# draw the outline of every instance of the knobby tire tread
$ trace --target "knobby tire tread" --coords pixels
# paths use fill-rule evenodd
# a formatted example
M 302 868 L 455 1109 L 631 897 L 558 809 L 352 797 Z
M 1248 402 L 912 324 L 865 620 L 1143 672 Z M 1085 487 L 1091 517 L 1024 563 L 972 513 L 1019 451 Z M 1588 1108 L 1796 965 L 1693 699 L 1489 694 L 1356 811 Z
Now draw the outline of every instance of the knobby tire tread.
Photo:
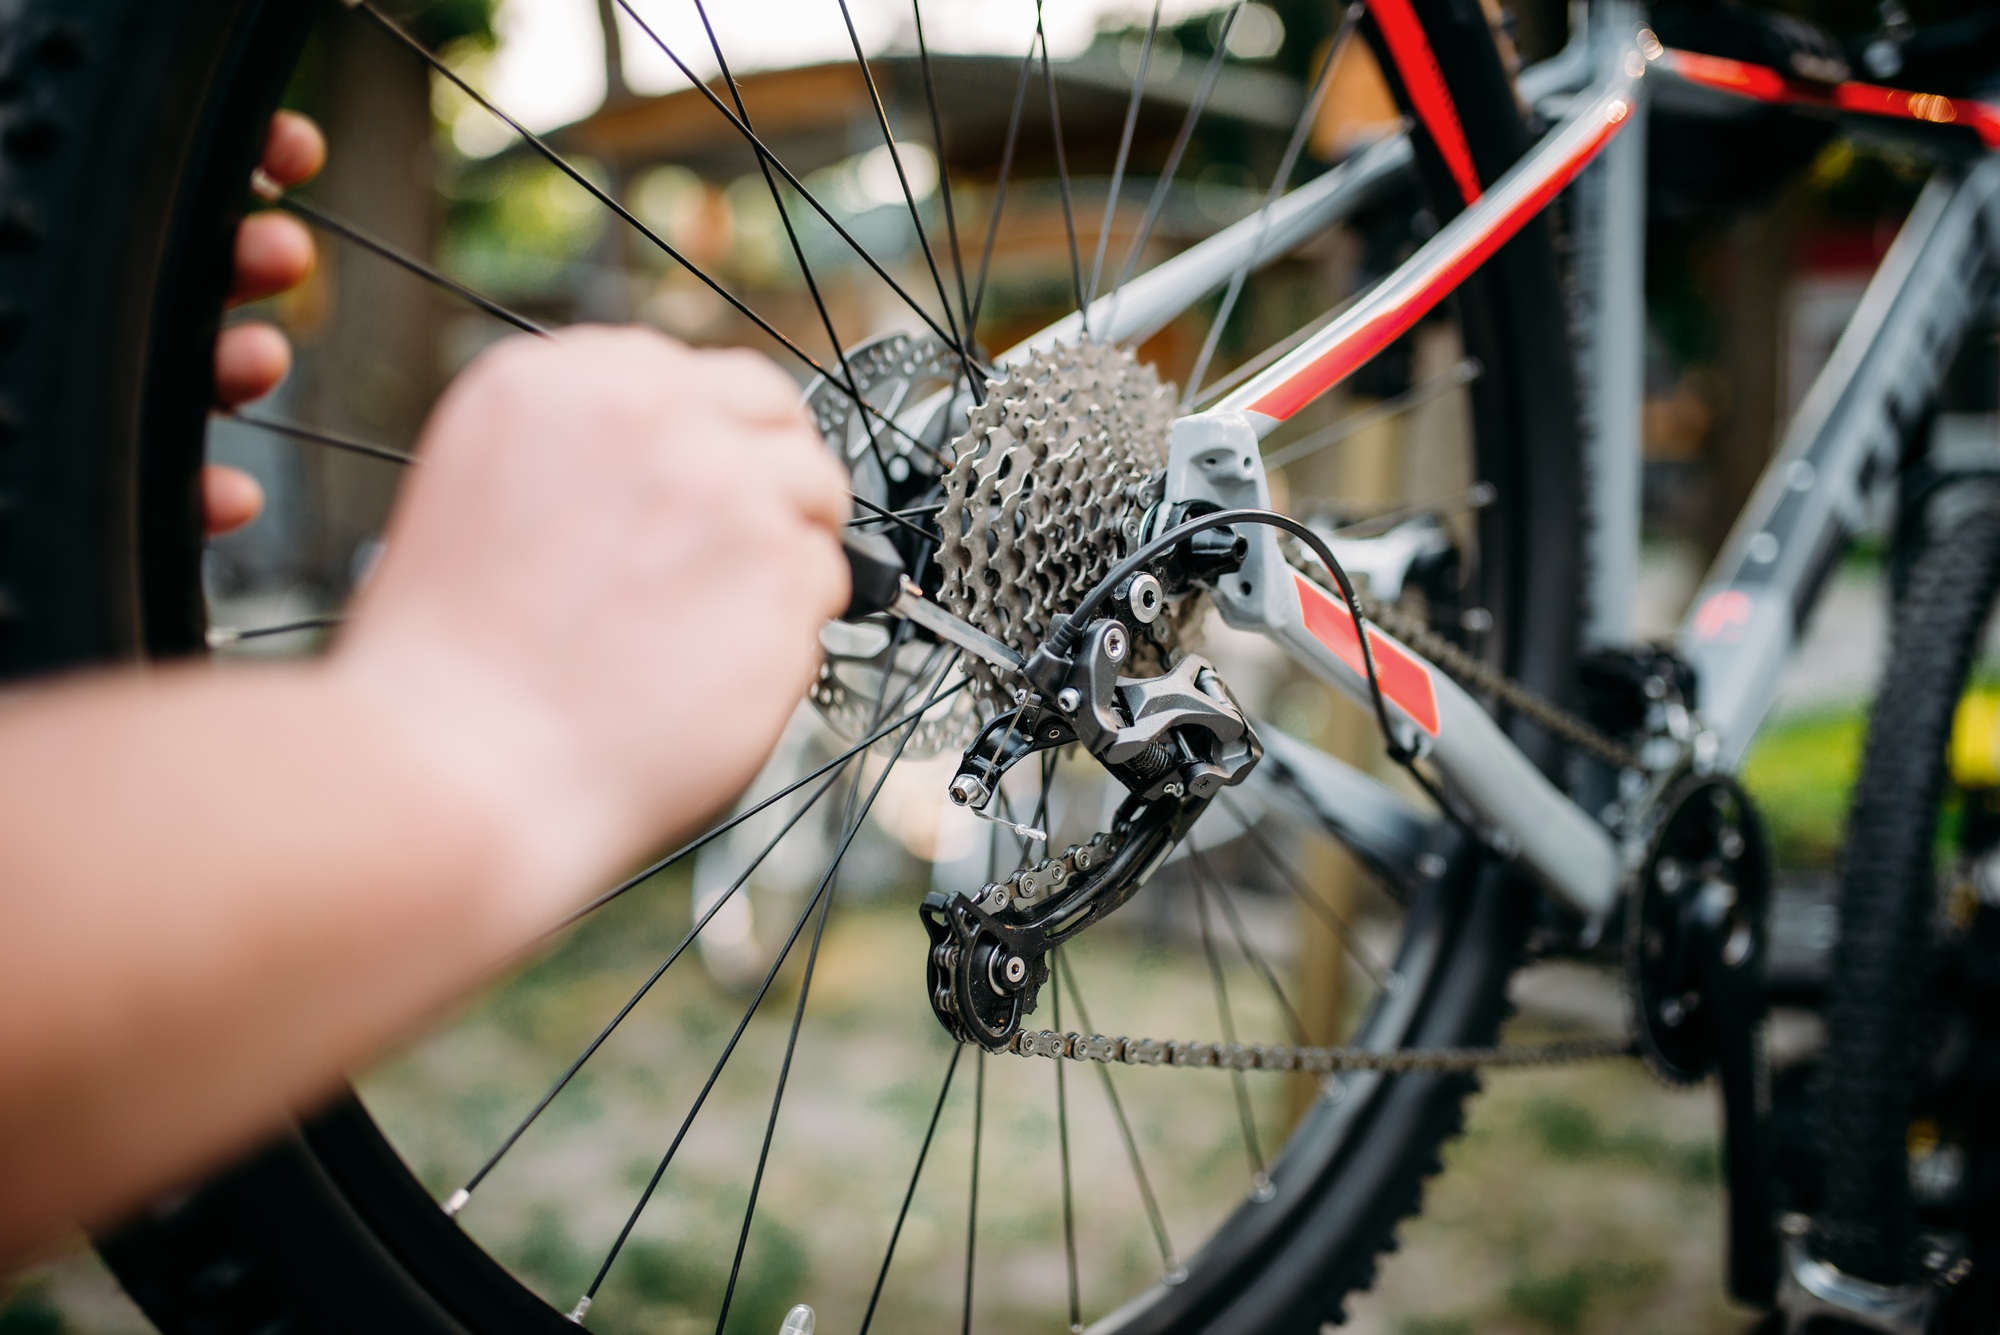
M 1938 885 L 1933 855 L 1953 719 L 2000 585 L 2000 487 L 1977 481 L 1987 503 L 1929 541 L 1909 569 L 1895 614 L 1892 644 L 1852 800 L 1841 875 L 1839 940 L 1826 1013 L 1828 1028 L 1824 1094 L 1817 1102 L 1824 1172 L 1813 1246 L 1818 1255 L 1846 1272 L 1881 1283 L 1902 1283 L 1914 1276 L 1916 1216 L 1911 1197 L 1906 1139 L 1927 1046 Z

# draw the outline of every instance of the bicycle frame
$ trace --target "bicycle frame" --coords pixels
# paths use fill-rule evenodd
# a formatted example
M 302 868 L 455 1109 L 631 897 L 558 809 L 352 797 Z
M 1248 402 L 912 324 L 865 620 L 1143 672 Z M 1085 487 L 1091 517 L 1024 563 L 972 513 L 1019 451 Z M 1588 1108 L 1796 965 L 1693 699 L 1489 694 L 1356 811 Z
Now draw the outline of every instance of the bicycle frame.
M 1987 157 L 1962 175 L 1942 170 L 1926 188 L 1781 444 L 1682 626 L 1677 645 L 1700 675 L 1702 715 L 1687 739 L 1686 761 L 1707 772 L 1734 767 L 1777 693 L 1777 679 L 1832 559 L 1860 525 L 1868 491 L 1896 471 L 1905 429 L 1922 410 L 1978 306 L 2000 228 L 2000 157 Z M 1521 83 L 1540 106 L 1570 98 L 1563 118 L 1517 165 L 1485 191 L 1461 179 L 1468 206 L 1399 268 L 1318 333 L 1172 430 L 1166 501 L 1269 507 L 1269 488 L 1257 442 L 1409 329 L 1583 172 L 1623 130 L 1643 120 L 1642 84 L 1664 82 L 1764 101 L 1796 100 L 1847 114 L 1972 125 L 1989 148 L 2000 143 L 2000 114 L 1975 104 L 1850 83 L 1830 92 L 1800 89 L 1768 70 L 1663 50 L 1622 5 L 1603 6 L 1596 27 Z M 1391 726 L 1500 849 L 1597 930 L 1616 906 L 1646 816 L 1644 794 L 1628 803 L 1617 831 L 1583 810 L 1540 770 L 1475 699 L 1420 655 L 1372 626 L 1366 628 Z M 1584 266 L 1586 437 L 1599 511 L 1595 528 L 1630 549 L 1610 552 L 1594 594 L 1597 602 L 1629 607 L 1636 566 L 1640 298 L 1634 273 L 1643 242 L 1643 176 L 1637 140 L 1600 171 L 1600 195 L 1582 238 L 1599 262 Z M 1413 161 L 1404 137 L 1379 143 L 1258 215 L 1232 226 L 1000 358 L 1088 336 L 1119 340 L 1142 338 L 1242 268 L 1261 265 L 1380 195 Z M 1213 591 L 1226 622 L 1267 636 L 1303 667 L 1370 708 L 1356 624 L 1343 602 L 1286 562 L 1274 532 L 1251 534 L 1248 560 Z M 1374 866 L 1410 859 L 1412 809 L 1376 785 L 1398 829 L 1378 838 L 1367 819 L 1329 819 L 1330 830 Z M 1349 793 L 1373 781 L 1329 758 L 1319 781 Z M 1394 56 L 1398 52 L 1394 0 L 1373 7 Z M 1433 125 L 1419 97 L 1419 117 L 1446 139 L 1458 129 L 1452 116 Z M 1623 638 L 1615 621 L 1590 628 L 1598 643 Z

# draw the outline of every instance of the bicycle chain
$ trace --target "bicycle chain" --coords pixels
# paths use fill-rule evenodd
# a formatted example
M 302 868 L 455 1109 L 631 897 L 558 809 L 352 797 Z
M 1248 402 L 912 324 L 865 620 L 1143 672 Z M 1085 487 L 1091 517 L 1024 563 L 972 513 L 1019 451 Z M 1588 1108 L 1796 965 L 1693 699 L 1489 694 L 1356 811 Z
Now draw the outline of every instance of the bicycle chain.
M 1045 899 L 1080 873 L 1114 856 L 1123 840 L 1111 833 L 1099 833 L 1086 844 L 1072 845 L 1061 854 L 1043 859 L 1031 867 L 1020 868 L 1000 881 L 987 883 L 975 901 L 980 909 L 990 914 L 1002 913 L 1017 905 L 1034 905 Z
M 1640 756 L 1577 716 L 1503 674 L 1411 616 L 1364 595 L 1359 598 L 1363 616 L 1438 665 L 1470 690 L 1487 693 L 1556 736 L 1561 741 L 1621 769 L 1645 770 Z
M 1219 1069 L 1300 1072 L 1322 1076 L 1359 1071 L 1386 1073 L 1446 1073 L 1565 1064 L 1638 1055 L 1637 1042 L 1629 1036 L 1534 1045 L 1376 1051 L 1358 1048 L 1139 1039 L 1024 1029 L 1011 1039 L 1007 1050 L 1022 1056 L 1075 1061 Z M 1621 768 L 1644 769 L 1641 758 L 1588 723 L 1505 676 L 1408 615 L 1363 596 L 1362 614 L 1443 668 L 1471 690 L 1487 692 L 1568 743 Z M 1116 853 L 1115 836 L 1103 834 L 983 887 L 977 903 L 990 914 L 1041 902 L 1079 873 Z
M 1574 1040 L 1536 1045 L 1460 1048 L 1371 1050 L 1362 1048 L 1165 1041 L 1039 1030 L 1017 1032 L 1007 1049 L 1017 1055 L 1062 1060 L 1222 1069 L 1299 1072 L 1326 1075 L 1357 1071 L 1392 1073 L 1455 1073 L 1484 1069 L 1549 1065 L 1632 1056 L 1638 1050 L 1630 1037 Z

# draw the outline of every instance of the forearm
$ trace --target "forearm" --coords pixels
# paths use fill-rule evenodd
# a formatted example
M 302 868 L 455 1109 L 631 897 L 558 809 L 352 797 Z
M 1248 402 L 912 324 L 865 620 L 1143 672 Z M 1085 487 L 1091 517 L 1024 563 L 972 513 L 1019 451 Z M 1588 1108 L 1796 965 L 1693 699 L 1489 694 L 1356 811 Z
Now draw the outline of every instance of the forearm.
M 481 784 L 477 766 L 505 764 L 504 750 L 446 752 L 326 667 L 270 670 L 183 670 L 71 684 L 0 709 L 0 1073 L 0 1260 L 71 1221 L 98 1222 L 223 1155 L 326 1092 L 333 1076 L 488 974 L 549 922 L 590 869 L 571 851 L 524 844 L 500 783 Z

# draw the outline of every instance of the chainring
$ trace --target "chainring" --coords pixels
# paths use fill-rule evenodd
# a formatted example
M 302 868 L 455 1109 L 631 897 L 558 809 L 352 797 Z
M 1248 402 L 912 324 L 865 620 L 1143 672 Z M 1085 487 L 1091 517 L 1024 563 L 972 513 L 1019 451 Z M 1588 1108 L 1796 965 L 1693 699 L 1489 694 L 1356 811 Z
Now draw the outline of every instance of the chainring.
M 1648 856 L 1626 902 L 1626 967 L 1634 1033 L 1639 1052 L 1657 1078 L 1679 1087 L 1700 1081 L 1715 1067 L 1721 1038 L 1702 980 L 1700 929 L 1696 922 L 1705 895 L 1721 895 L 1730 929 L 1725 948 L 1725 962 L 1762 958 L 1767 930 L 1770 893 L 1769 865 L 1761 820 L 1746 793 L 1727 776 L 1686 774 L 1666 794 L 1651 838 Z

